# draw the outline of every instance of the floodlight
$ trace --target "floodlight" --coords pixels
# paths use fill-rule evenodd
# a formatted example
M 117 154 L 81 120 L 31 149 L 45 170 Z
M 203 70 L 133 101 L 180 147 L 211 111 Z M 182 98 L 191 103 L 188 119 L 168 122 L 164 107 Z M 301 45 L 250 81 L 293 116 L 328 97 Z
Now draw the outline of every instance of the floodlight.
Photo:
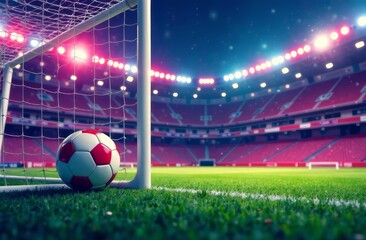
M 132 66 L 131 69 L 132 74 L 133 73 L 137 73 L 138 69 L 137 70 L 137 66 Z
M 365 27 L 366 25 L 366 16 L 362 16 L 358 18 L 357 22 L 358 26 L 363 27 Z
M 305 45 L 303 48 L 306 53 L 310 52 L 311 51 L 311 47 L 309 45 Z
M 232 85 L 233 89 L 237 89 L 239 87 L 238 83 L 233 83 Z
M 41 44 L 40 43 L 37 39 L 33 39 L 30 41 L 30 45 L 33 47 L 37 47 Z
M 360 41 L 356 43 L 355 44 L 356 49 L 357 48 L 361 48 L 365 46 L 365 42 L 364 41 Z
M 224 92 L 222 92 L 221 95 L 222 97 L 226 97 L 228 95 Z
M 70 80 L 75 81 L 77 80 L 77 76 L 75 75 L 71 75 L 70 78 Z
M 229 76 L 227 75 L 224 76 L 224 81 L 229 81 Z
M 66 52 L 65 48 L 61 46 L 57 48 L 57 52 L 62 55 Z
M 332 62 L 330 62 L 325 65 L 327 69 L 330 69 L 334 66 Z
M 76 46 L 72 49 L 71 53 L 71 57 L 75 60 L 85 60 L 83 61 L 87 60 L 87 55 L 88 55 L 85 49 L 84 49 L 80 47 L 76 47 Z
M 281 70 L 283 74 L 285 74 L 289 73 L 289 68 L 285 67 L 283 68 L 281 69 L 283 70 Z
M 297 78 L 301 78 L 302 74 L 300 73 L 296 73 L 295 76 Z
M 126 81 L 131 82 L 133 82 L 134 78 L 132 76 L 128 76 L 126 79 Z
M 96 63 L 99 62 L 99 57 L 95 55 L 92 57 L 92 62 Z
M 194 93 L 196 94 L 193 94 L 193 98 L 195 99 L 198 98 L 198 94 Z
M 314 41 L 314 46 L 318 49 L 322 50 L 328 47 L 329 45 L 329 41 L 327 37 L 323 36 L 321 36 L 317 37 Z
M 340 31 L 342 35 L 346 35 L 349 34 L 350 30 L 351 29 L 347 26 L 342 26 L 344 27 L 341 27 Z
M 237 71 L 237 73 L 236 71 L 234 75 L 236 79 L 238 79 L 242 77 L 242 75 L 240 71 Z
M 176 92 L 174 92 L 173 95 L 173 97 L 178 97 L 178 93 Z
M 337 40 L 339 38 L 339 34 L 337 32 L 333 32 L 330 34 L 330 38 L 333 40 Z
M 104 82 L 100 80 L 97 82 L 98 87 L 99 86 L 103 86 L 104 84 Z
M 154 89 L 153 92 L 154 95 L 157 95 L 158 94 L 158 90 Z
M 50 81 L 51 80 L 51 76 L 50 75 L 46 75 L 45 78 L 46 81 Z
M 268 85 L 264 82 L 262 82 L 260 85 L 261 88 L 264 88 Z

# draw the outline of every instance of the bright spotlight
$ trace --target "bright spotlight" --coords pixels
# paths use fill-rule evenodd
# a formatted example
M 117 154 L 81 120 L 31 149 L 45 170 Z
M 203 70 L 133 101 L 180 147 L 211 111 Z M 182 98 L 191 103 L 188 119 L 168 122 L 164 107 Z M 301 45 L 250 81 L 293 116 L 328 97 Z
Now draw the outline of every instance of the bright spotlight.
M 287 89 L 291 88 L 290 87 L 290 84 L 286 84 L 285 87 Z
M 178 93 L 176 92 L 174 92 L 173 95 L 173 97 L 178 97 Z
M 154 95 L 157 95 L 158 94 L 158 90 L 154 89 L 153 92 Z
M 357 23 L 360 27 L 365 27 L 366 25 L 366 16 L 362 16 L 358 18 Z
M 237 73 L 236 71 L 234 75 L 236 79 L 238 79 L 242 77 L 242 75 L 240 71 L 237 71 Z
M 350 30 L 351 29 L 347 26 L 343 26 L 340 30 L 340 31 L 342 35 L 346 35 L 349 34 Z
M 227 75 L 224 76 L 224 81 L 229 81 L 229 76 Z
M 330 69 L 334 66 L 332 62 L 330 62 L 325 65 L 327 69 Z
M 357 48 L 361 48 L 365 46 L 365 42 L 364 41 L 360 41 L 356 43 L 355 44 L 356 49 Z
M 50 81 L 51 80 L 51 76 L 50 75 L 46 75 L 45 78 L 46 81 Z
M 8 34 L 6 31 L 1 28 L 0 29 L 0 38 L 5 38 L 9 35 Z
M 281 70 L 283 74 L 285 74 L 289 73 L 289 68 L 285 67 L 283 68 L 281 69 L 283 70 Z
M 75 81 L 77 80 L 77 76 L 75 75 L 71 75 L 70 78 L 70 80 Z
M 61 46 L 57 48 L 57 52 L 61 55 L 63 55 L 65 52 L 66 51 L 64 47 Z
M 264 88 L 268 85 L 264 82 L 262 82 L 260 85 L 261 88 Z
M 129 71 L 131 68 L 132 67 L 128 64 L 124 64 L 126 65 L 124 67 L 126 71 Z
M 333 40 L 337 40 L 339 38 L 339 34 L 337 32 L 333 32 L 330 34 L 330 38 Z
M 133 73 L 137 73 L 138 69 L 137 70 L 137 66 L 132 66 L 131 69 L 132 74 Z
M 33 38 L 30 42 L 30 45 L 35 48 L 36 47 L 38 47 L 40 43 L 38 40 L 34 39 Z
M 311 51 L 311 47 L 309 45 L 305 45 L 304 48 L 303 48 L 306 53 L 307 53 Z
M 113 60 L 108 60 L 107 65 L 109 66 L 113 66 Z
M 198 94 L 193 94 L 193 98 L 195 99 L 198 98 Z
M 233 89 L 237 89 L 239 87 L 238 83 L 233 83 L 232 85 Z
M 226 97 L 228 95 L 224 92 L 222 92 L 221 95 L 222 97 Z
M 92 62 L 97 63 L 99 62 L 99 57 L 96 55 L 95 54 L 92 58 Z
M 103 86 L 104 84 L 104 82 L 100 80 L 97 82 L 98 87 L 99 86 Z
M 301 78 L 302 74 L 300 73 L 296 73 L 295 76 L 297 79 L 300 78 Z
M 131 82 L 133 82 L 134 78 L 132 76 L 128 76 L 126 79 L 126 81 Z
M 327 37 L 323 36 L 320 36 L 316 38 L 314 42 L 314 46 L 318 49 L 322 50 L 328 47 L 329 45 L 329 41 Z
M 123 85 L 120 87 L 121 91 L 126 91 L 127 87 Z
M 250 67 L 249 72 L 252 74 L 256 73 L 255 72 L 255 68 L 254 67 Z
M 87 54 L 86 50 L 80 47 L 76 47 L 76 45 L 72 50 L 71 55 L 74 60 L 79 61 L 83 61 L 87 60 L 87 58 L 88 54 Z

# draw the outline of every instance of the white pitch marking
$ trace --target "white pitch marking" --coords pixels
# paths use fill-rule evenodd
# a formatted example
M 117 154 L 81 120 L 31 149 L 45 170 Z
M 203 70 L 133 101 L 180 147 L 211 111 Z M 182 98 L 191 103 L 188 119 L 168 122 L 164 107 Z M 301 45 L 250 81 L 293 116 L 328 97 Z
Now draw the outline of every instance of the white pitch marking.
M 366 202 L 360 202 L 353 200 L 331 199 L 325 200 L 321 200 L 317 198 L 311 199 L 304 197 L 283 196 L 279 195 L 270 195 L 250 193 L 234 192 L 230 192 L 211 190 L 206 191 L 209 195 L 224 196 L 239 197 L 237 198 L 248 199 L 268 200 L 271 201 L 286 201 L 295 203 L 296 202 L 301 202 L 312 203 L 316 205 L 321 204 L 329 205 L 330 206 L 345 207 L 362 208 L 360 207 L 366 208 Z M 160 190 L 174 192 L 190 193 L 195 194 L 202 192 L 202 190 L 190 189 L 178 188 L 156 187 L 152 187 L 153 190 Z

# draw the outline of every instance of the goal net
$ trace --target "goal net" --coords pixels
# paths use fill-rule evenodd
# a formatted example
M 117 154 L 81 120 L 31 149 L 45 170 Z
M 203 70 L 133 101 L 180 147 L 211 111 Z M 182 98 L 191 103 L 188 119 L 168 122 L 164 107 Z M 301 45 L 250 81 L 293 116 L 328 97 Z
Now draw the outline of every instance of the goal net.
M 150 1 L 142 0 L 82 0 L 78 1 L 68 0 L 36 0 L 32 1 L 18 0 L 0 1 L 0 78 L 1 82 L 0 129 L 0 183 L 1 189 L 31 189 L 35 187 L 5 186 L 21 184 L 48 184 L 52 182 L 59 183 L 58 175 L 55 169 L 57 149 L 62 141 L 73 132 L 84 129 L 95 129 L 108 135 L 115 141 L 121 157 L 121 172 L 134 166 L 138 167 L 135 176 L 124 174 L 124 180 L 114 181 L 111 185 L 115 187 L 138 188 L 149 188 L 151 184 L 150 177 L 150 17 Z

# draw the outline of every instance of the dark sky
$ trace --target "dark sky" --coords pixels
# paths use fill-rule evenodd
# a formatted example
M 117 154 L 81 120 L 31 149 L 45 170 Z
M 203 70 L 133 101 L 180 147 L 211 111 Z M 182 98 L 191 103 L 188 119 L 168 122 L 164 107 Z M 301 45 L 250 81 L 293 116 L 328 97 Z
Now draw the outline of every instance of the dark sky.
M 315 35 L 321 31 L 336 27 L 344 23 L 354 23 L 359 15 L 366 14 L 366 0 L 221 0 L 152 0 L 152 57 L 153 67 L 159 70 L 194 77 L 219 77 L 259 61 L 271 58 L 291 48 L 301 46 L 306 42 L 310 43 Z

